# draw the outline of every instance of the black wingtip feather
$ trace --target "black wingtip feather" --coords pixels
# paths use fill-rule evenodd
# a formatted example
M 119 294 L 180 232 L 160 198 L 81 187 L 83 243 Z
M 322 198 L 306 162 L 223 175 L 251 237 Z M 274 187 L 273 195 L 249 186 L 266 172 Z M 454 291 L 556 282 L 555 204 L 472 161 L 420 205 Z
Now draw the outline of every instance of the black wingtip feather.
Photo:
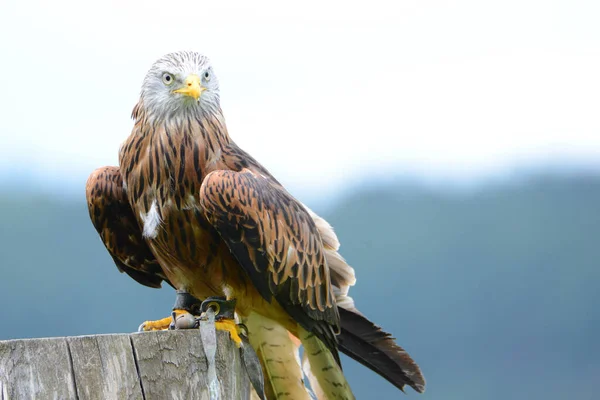
M 406 351 L 396 344 L 393 337 L 362 315 L 339 307 L 342 331 L 338 337 L 339 349 L 345 354 L 366 366 L 383 377 L 402 391 L 404 386 L 409 384 L 416 392 L 423 393 L 425 389 L 425 380 L 419 368 Z

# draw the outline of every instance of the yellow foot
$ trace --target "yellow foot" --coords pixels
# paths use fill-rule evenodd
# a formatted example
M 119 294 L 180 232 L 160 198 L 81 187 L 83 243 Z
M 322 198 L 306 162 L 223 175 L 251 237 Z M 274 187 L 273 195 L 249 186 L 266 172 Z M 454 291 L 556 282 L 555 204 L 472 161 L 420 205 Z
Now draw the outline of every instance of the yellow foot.
M 242 344 L 242 340 L 240 334 L 239 328 L 235 321 L 231 319 L 223 319 L 215 321 L 215 329 L 223 331 L 229 331 L 230 337 L 235 343 L 238 348 L 240 348 Z
M 173 322 L 173 316 L 169 316 L 158 320 L 152 321 L 146 321 L 139 326 L 138 331 L 149 331 L 168 330 L 170 326 Z M 187 310 L 176 309 L 172 311 L 175 315 L 175 319 L 187 316 L 187 315 L 192 316 Z

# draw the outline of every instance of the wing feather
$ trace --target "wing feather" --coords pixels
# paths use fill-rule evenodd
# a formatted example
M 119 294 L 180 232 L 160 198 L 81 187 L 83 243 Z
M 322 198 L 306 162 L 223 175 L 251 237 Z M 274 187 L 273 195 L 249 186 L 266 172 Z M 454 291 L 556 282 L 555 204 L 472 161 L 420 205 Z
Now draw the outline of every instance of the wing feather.
M 337 356 L 337 346 L 335 334 L 339 332 L 340 320 L 330 280 L 330 276 L 321 237 L 313 219 L 307 210 L 275 181 L 261 174 L 256 174 L 247 168 L 240 172 L 221 170 L 212 172 L 205 178 L 200 191 L 201 203 L 208 219 L 224 240 L 261 295 L 269 301 L 274 297 L 291 316 L 305 329 L 318 335 Z
M 123 187 L 123 181 L 118 167 L 104 167 L 96 170 L 90 175 L 86 184 L 86 197 L 91 220 L 120 272 L 124 272 L 141 284 L 155 288 L 160 288 L 163 280 L 170 284 L 168 280 L 164 275 L 160 266 L 144 239 L 127 198 L 126 191 Z

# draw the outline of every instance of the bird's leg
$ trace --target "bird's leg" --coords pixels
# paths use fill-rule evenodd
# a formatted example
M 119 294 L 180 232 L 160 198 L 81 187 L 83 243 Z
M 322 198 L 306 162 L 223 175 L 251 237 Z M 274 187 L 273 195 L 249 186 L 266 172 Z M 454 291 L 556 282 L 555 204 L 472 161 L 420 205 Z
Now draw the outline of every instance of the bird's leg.
M 176 293 L 176 299 L 171 316 L 153 321 L 146 321 L 139 326 L 138 331 L 149 331 L 173 329 L 191 329 L 198 326 L 196 319 L 201 313 L 201 306 L 202 302 L 184 290 L 178 290 Z
M 140 325 L 138 331 L 149 331 L 173 329 L 191 329 L 199 327 L 199 320 L 206 311 L 210 308 L 214 311 L 215 317 L 215 329 L 229 332 L 231 338 L 236 344 L 238 348 L 242 346 L 242 339 L 239 333 L 243 332 L 244 326 L 236 324 L 235 319 L 235 300 L 228 300 L 223 297 L 210 297 L 202 302 L 187 292 L 182 290 L 178 290 L 176 299 L 171 316 L 154 321 L 146 321 Z
M 202 302 L 200 309 L 203 314 L 210 308 L 212 309 L 215 315 L 215 329 L 229 332 L 231 338 L 236 344 L 239 349 L 242 345 L 242 339 L 240 335 L 245 326 L 236 324 L 235 319 L 235 308 L 236 300 L 228 300 L 223 297 L 210 297 Z

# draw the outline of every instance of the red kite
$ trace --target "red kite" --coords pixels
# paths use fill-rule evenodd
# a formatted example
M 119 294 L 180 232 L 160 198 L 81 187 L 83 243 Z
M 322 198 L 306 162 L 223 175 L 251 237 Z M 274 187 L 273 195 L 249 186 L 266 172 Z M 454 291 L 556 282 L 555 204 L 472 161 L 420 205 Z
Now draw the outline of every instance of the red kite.
M 390 335 L 371 322 L 356 309 L 348 291 L 355 282 L 354 271 L 338 253 L 339 242 L 330 225 L 297 200 L 258 162 L 234 143 L 229 135 L 220 105 L 218 80 L 208 58 L 195 52 L 178 52 L 164 56 L 154 63 L 144 80 L 139 101 L 132 112 L 135 123 L 131 134 L 120 149 L 119 167 L 104 167 L 93 172 L 87 183 L 87 198 L 91 219 L 118 268 L 143 285 L 158 288 L 163 281 L 199 299 L 218 296 L 236 300 L 236 315 L 248 326 L 250 343 L 261 359 L 269 399 L 286 392 L 292 398 L 308 398 L 297 354 L 299 340 L 304 346 L 304 369 L 320 398 L 353 399 L 353 395 L 340 367 L 339 350 L 362 363 L 402 390 L 406 384 L 418 392 L 424 391 L 425 381 L 418 366 Z M 233 331 L 226 321 L 221 327 Z M 157 327 L 149 322 L 147 330 Z

